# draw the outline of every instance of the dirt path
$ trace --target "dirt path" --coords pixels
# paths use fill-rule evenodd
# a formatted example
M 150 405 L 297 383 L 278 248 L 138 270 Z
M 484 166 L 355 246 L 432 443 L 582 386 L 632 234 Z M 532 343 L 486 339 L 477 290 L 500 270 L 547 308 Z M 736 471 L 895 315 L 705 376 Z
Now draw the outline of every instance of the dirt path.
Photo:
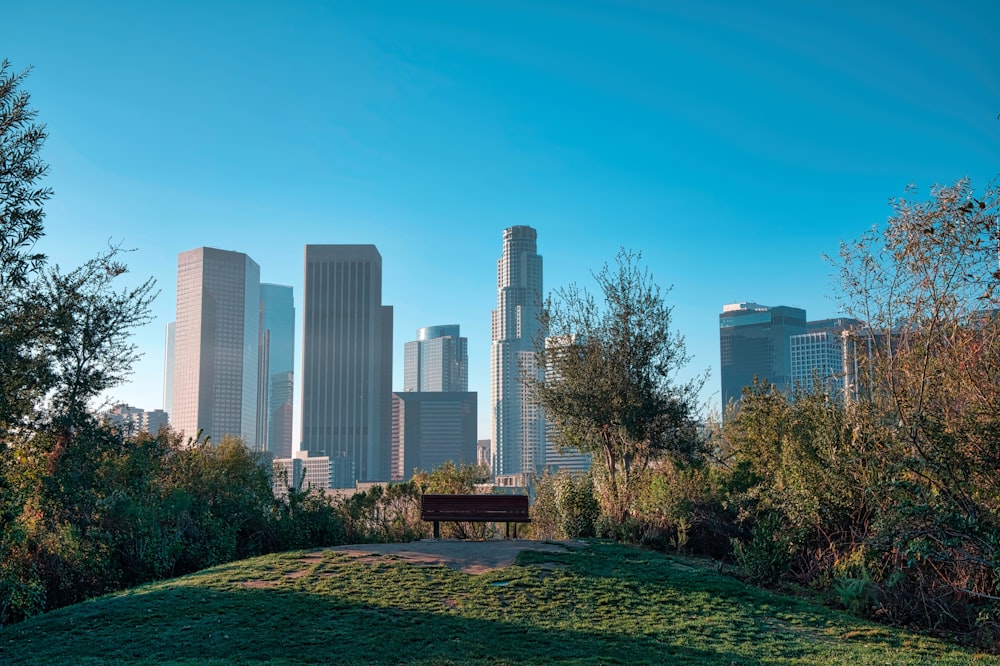
M 423 565 L 434 564 L 444 565 L 471 574 L 477 574 L 496 569 L 504 568 L 513 564 L 518 554 L 525 549 L 546 552 L 566 552 L 576 548 L 585 547 L 586 543 L 575 541 L 563 541 L 559 542 L 522 540 L 469 541 L 444 539 L 440 540 L 424 540 L 408 543 L 352 545 L 336 547 L 330 550 L 345 552 L 359 558 L 390 554 L 410 562 Z

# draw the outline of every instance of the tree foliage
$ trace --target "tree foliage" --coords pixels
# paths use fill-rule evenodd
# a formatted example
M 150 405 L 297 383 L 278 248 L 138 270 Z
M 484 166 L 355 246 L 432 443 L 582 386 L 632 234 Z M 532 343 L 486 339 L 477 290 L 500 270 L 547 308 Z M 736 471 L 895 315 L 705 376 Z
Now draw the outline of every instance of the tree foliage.
M 38 113 L 30 106 L 30 95 L 20 87 L 29 72 L 13 73 L 6 58 L 0 64 L 0 226 L 0 304 L 8 302 L 10 290 L 24 286 L 33 272 L 40 268 L 45 256 L 34 249 L 35 243 L 43 236 L 44 203 L 51 195 L 51 190 L 38 185 L 38 181 L 47 173 L 47 166 L 41 159 L 39 153 L 47 135 L 44 125 L 34 121 Z
M 693 458 L 698 442 L 695 425 L 696 396 L 705 378 L 678 381 L 677 373 L 688 361 L 682 336 L 670 330 L 671 309 L 649 272 L 639 265 L 640 255 L 621 249 L 614 268 L 607 266 L 594 275 L 603 302 L 574 284 L 557 290 L 544 303 L 542 327 L 547 337 L 536 345 L 538 366 L 545 369 L 540 379 L 528 379 L 534 395 L 552 425 L 556 445 L 592 453 L 597 471 L 595 477 L 604 512 L 613 522 L 623 523 L 633 506 L 638 481 L 652 460 L 667 454 L 679 460 Z
M 863 358 L 865 391 L 861 407 L 880 417 L 878 437 L 868 436 L 861 422 L 855 430 L 878 446 L 873 454 L 893 463 L 884 481 L 889 509 L 882 514 L 878 569 L 903 571 L 905 577 L 899 586 L 919 590 L 921 599 L 899 614 L 902 620 L 941 621 L 941 617 L 968 622 L 960 607 L 979 609 L 979 623 L 1000 639 L 1000 499 L 1000 299 L 1000 191 L 994 183 L 978 194 L 966 179 L 952 185 L 934 187 L 926 200 L 899 199 L 893 202 L 893 214 L 884 229 L 871 231 L 856 243 L 843 245 L 838 263 L 845 312 L 865 322 L 869 355 Z
M 117 288 L 118 279 L 127 272 L 120 246 L 114 246 L 78 268 L 63 273 L 58 266 L 45 267 L 45 256 L 34 247 L 43 235 L 44 204 L 52 192 L 38 183 L 48 170 L 39 153 L 46 137 L 45 127 L 35 122 L 37 113 L 30 105 L 30 95 L 20 87 L 28 73 L 13 74 L 6 60 L 0 64 L 0 439 L 23 441 L 45 423 L 61 422 L 66 434 L 86 412 L 88 401 L 127 378 L 140 353 L 128 338 L 136 328 L 150 321 L 150 305 L 156 295 L 152 278 L 133 288 Z
M 967 179 L 953 185 L 933 188 L 929 201 L 896 200 L 892 217 L 884 230 L 873 230 L 856 243 L 843 245 L 838 263 L 845 311 L 863 321 L 870 355 L 863 358 L 868 395 L 882 413 L 899 424 L 893 431 L 894 446 L 906 448 L 913 463 L 919 462 L 922 469 L 914 471 L 932 492 L 950 496 L 969 513 L 979 501 L 990 501 L 996 511 L 1000 490 L 995 470 L 1000 468 L 1000 229 L 1000 193 L 994 185 L 978 196 Z
M 529 527 L 531 535 L 537 539 L 570 539 L 595 536 L 600 509 L 591 474 L 573 474 L 563 470 L 556 473 L 545 472 L 534 482 L 534 498 L 531 508 L 532 521 Z
M 833 399 L 818 387 L 810 392 L 782 393 L 760 384 L 745 390 L 740 410 L 725 424 L 729 501 L 740 507 L 739 515 L 748 535 L 734 548 L 749 575 L 766 582 L 789 576 L 811 584 L 830 586 L 846 607 L 883 620 L 961 634 L 1000 648 L 1000 381 L 1000 200 L 995 185 L 978 194 L 964 179 L 953 185 L 933 188 L 927 200 L 897 199 L 887 223 L 842 246 L 837 265 L 842 311 L 864 323 L 856 334 L 860 368 L 855 396 L 848 400 Z

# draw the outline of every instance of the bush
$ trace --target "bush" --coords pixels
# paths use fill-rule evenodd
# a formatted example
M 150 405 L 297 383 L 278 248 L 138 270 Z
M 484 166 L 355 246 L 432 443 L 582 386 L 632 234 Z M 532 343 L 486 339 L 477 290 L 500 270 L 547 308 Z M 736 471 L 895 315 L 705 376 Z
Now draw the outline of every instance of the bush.
M 340 501 L 339 507 L 344 527 L 346 541 L 350 543 L 363 543 L 378 542 L 383 543 L 412 541 L 423 536 L 425 529 L 419 517 L 419 488 L 414 481 L 404 483 L 373 486 L 365 492 L 359 492 Z
M 768 513 L 752 528 L 750 540 L 746 542 L 736 539 L 733 543 L 733 553 L 737 563 L 748 580 L 757 584 L 774 584 L 790 569 L 794 552 L 793 539 L 779 515 L 775 513 Z
M 531 507 L 531 534 L 536 538 L 567 539 L 596 536 L 597 532 L 597 524 L 600 513 L 600 505 L 596 496 L 592 477 L 588 474 L 572 474 L 563 470 L 555 474 L 545 472 L 534 484 L 534 501 Z

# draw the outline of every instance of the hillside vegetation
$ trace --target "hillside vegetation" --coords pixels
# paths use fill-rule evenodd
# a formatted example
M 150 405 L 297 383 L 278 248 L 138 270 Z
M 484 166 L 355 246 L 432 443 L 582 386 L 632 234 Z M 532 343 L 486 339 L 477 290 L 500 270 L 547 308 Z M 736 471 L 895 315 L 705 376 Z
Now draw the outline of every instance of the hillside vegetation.
M 0 630 L 0 662 L 7 664 L 134 664 L 477 663 L 507 664 L 563 662 L 589 664 L 640 663 L 704 664 L 1000 664 L 996 657 L 968 652 L 942 641 L 875 625 L 809 602 L 761 590 L 720 574 L 700 562 L 603 541 L 564 553 L 523 552 L 514 566 L 474 576 L 442 566 L 417 566 L 390 555 L 360 558 L 334 550 L 284 552 L 227 564 L 173 580 L 157 582 L 48 613 Z

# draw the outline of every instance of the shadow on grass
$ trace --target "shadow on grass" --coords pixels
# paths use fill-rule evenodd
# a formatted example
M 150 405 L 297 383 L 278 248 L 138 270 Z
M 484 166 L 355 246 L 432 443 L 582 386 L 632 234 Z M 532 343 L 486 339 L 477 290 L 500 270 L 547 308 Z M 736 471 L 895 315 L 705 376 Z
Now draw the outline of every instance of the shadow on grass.
M 292 663 L 547 663 L 557 661 L 600 664 L 651 663 L 753 663 L 730 653 L 666 645 L 653 636 L 619 635 L 547 627 L 514 619 L 494 621 L 465 617 L 454 611 L 431 612 L 340 601 L 312 593 L 305 594 L 283 589 L 250 589 L 226 591 L 196 587 L 171 587 L 134 595 L 106 598 L 49 614 L 0 631 L 0 664 L 67 663 L 251 663 L 261 661 Z
M 353 664 L 406 663 L 437 664 L 487 663 L 500 664 L 569 662 L 583 664 L 751 664 L 762 663 L 839 664 L 967 664 L 971 655 L 943 644 L 872 625 L 808 603 L 759 590 L 673 557 L 613 544 L 598 544 L 568 553 L 523 552 L 514 566 L 473 576 L 446 567 L 405 563 L 391 553 L 361 558 L 334 551 L 288 552 L 224 565 L 179 579 L 156 583 L 53 612 L 0 630 L 0 664 Z

